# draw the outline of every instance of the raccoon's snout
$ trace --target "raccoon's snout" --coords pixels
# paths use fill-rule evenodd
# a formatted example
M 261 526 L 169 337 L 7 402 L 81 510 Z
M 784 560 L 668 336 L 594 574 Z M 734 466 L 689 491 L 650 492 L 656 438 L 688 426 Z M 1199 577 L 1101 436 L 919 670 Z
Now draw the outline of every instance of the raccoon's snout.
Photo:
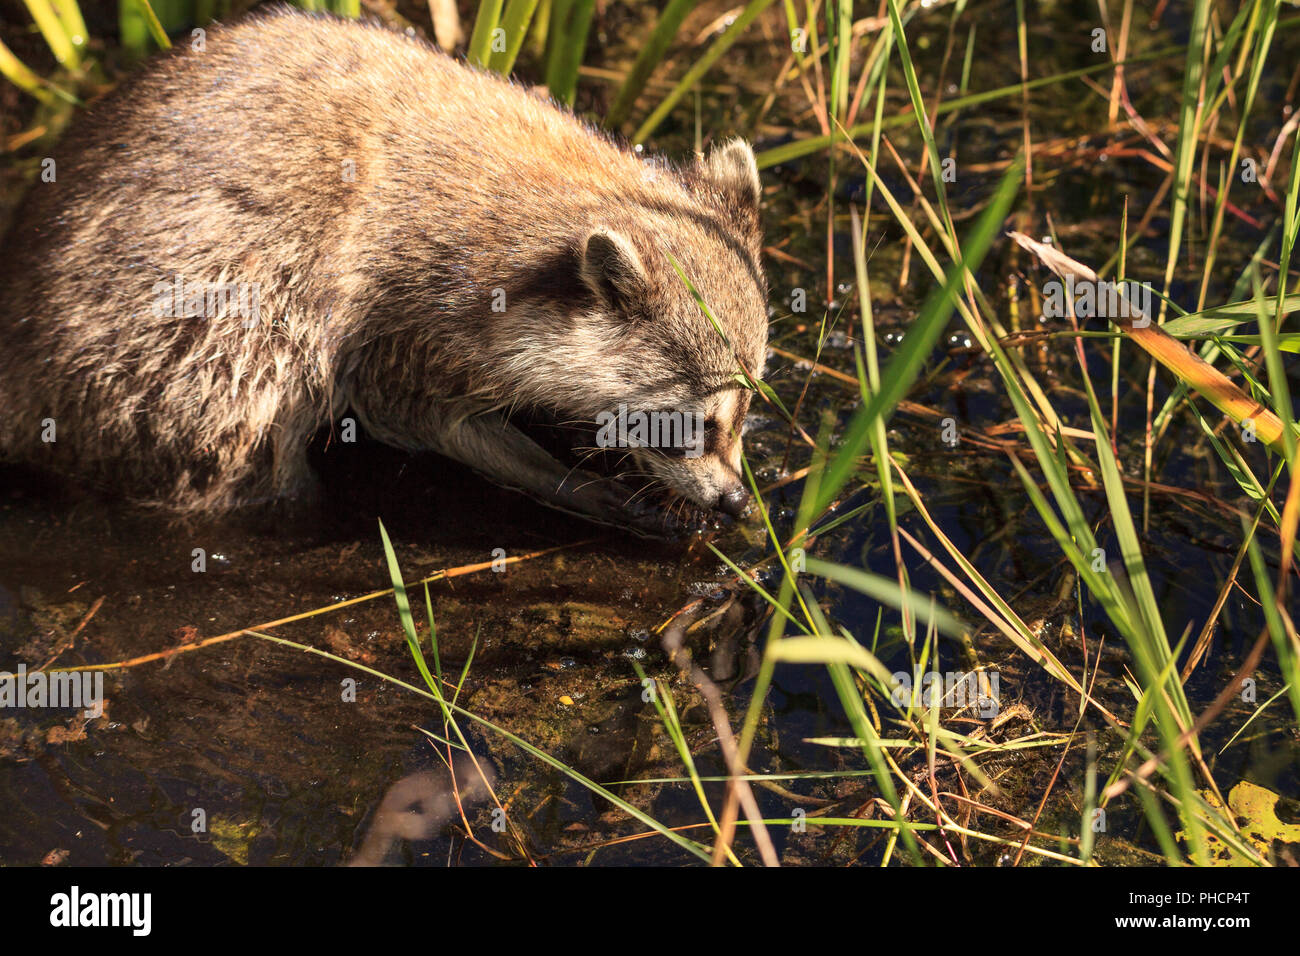
M 750 502 L 751 495 L 743 486 L 738 485 L 732 489 L 721 494 L 716 503 L 716 508 L 732 517 L 739 518 L 746 510 Z

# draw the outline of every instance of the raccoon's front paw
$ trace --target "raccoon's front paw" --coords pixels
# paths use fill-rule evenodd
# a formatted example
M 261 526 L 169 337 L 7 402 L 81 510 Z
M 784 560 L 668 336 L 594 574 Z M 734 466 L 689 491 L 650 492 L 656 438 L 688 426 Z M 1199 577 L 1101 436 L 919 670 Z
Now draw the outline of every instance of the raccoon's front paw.
M 666 499 L 661 496 L 628 499 L 623 508 L 636 533 L 657 538 L 674 540 L 719 530 L 725 522 L 720 514 L 701 507 L 680 496 L 674 495 Z
M 561 492 L 547 497 L 553 506 L 638 536 L 663 540 L 674 540 L 717 529 L 723 520 L 718 513 L 708 511 L 677 495 L 665 497 L 663 490 L 652 486 L 631 486 L 611 478 L 605 478 L 582 472 L 573 472 L 566 477 L 566 486 Z
M 687 514 L 665 508 L 661 499 L 647 493 L 646 488 L 636 489 L 611 479 L 600 483 L 591 517 L 602 523 L 628 531 L 642 537 L 670 540 L 686 536 L 702 529 Z
M 646 500 L 638 494 L 637 490 L 613 481 L 606 481 L 601 484 L 599 511 L 594 517 L 606 524 L 631 531 L 639 536 L 661 538 L 670 536 L 669 530 L 665 525 L 663 512 L 654 502 Z

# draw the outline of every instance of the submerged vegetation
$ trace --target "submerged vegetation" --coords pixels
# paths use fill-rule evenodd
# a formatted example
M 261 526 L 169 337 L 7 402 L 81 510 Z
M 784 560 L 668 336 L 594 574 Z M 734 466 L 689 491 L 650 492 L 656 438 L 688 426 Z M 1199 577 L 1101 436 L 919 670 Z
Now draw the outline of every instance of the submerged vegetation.
M 1275 811 L 1300 797 L 1296 727 L 1300 712 L 1300 638 L 1294 618 L 1300 514 L 1295 389 L 1300 167 L 1296 12 L 1277 0 L 1162 5 L 1149 26 L 1129 0 L 1100 3 L 1096 22 L 1075 23 L 1053 4 L 818 0 L 658 3 L 650 20 L 588 0 L 482 0 L 463 35 L 469 60 L 507 74 L 516 67 L 634 143 L 680 150 L 733 132 L 754 138 L 767 179 L 769 261 L 773 280 L 772 358 L 764 381 L 741 369 L 759 419 L 745 468 L 757 505 L 749 526 L 694 545 L 720 564 L 715 586 L 663 614 L 657 630 L 668 656 L 625 660 L 626 683 L 655 726 L 655 753 L 631 779 L 595 779 L 520 728 L 462 701 L 481 631 L 455 666 L 438 636 L 446 572 L 405 584 L 396 546 L 379 528 L 391 588 L 272 623 L 314 621 L 359 600 L 392 597 L 420 682 L 252 626 L 119 663 L 130 667 L 241 636 L 282 643 L 398 684 L 438 709 L 423 732 L 450 768 L 461 751 L 485 761 L 505 743 L 613 807 L 606 839 L 539 847 L 497 788 L 477 819 L 468 809 L 458 824 L 487 857 L 527 861 L 575 850 L 600 863 L 599 851 L 649 834 L 671 845 L 656 861 L 1043 864 L 1295 865 L 1298 834 Z M 3 128 L 14 150 L 49 134 L 104 80 L 76 0 L 24 0 L 56 64 L 47 77 L 0 44 L 0 72 L 37 102 L 31 136 Z M 120 0 L 120 46 L 129 61 L 236 5 Z M 616 15 L 639 39 L 622 62 L 591 67 L 595 22 Z M 835 701 L 834 718 L 782 721 L 800 692 Z M 758 636 L 741 672 L 693 659 Z M 984 87 L 992 34 L 1020 73 Z M 663 820 L 646 797 L 658 787 L 688 795 Z M 320 5 L 350 16 L 388 6 L 342 2 Z M 401 4 L 384 11 L 399 26 L 425 9 Z M 833 837 L 814 852 L 796 836 L 819 829 Z M 478 834 L 495 811 L 507 822 L 488 839 Z M 1253 763 L 1223 757 L 1251 741 Z M 1174 588 L 1198 592 L 1193 606 L 1168 597 Z M 987 498 L 996 520 L 971 517 Z M 750 99 L 757 72 L 768 92 Z

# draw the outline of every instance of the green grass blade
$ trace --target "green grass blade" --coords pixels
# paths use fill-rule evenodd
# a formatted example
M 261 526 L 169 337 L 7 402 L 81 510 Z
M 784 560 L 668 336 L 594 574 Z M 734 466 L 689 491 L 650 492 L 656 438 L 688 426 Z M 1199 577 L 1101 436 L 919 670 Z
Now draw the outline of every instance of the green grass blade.
M 548 35 L 549 39 L 546 68 L 546 84 L 551 95 L 560 102 L 571 105 L 576 94 L 578 73 L 585 51 L 588 34 L 594 10 L 595 0 L 567 0 L 563 3 L 556 0 Z
M 967 272 L 978 268 L 1005 219 L 1019 188 L 1022 165 L 1016 161 L 1007 171 L 991 201 L 967 237 L 963 259 L 949 268 L 943 286 L 930 296 L 881 378 L 881 389 L 856 412 L 847 428 L 840 447 L 827 466 L 819 488 L 814 511 L 819 513 L 825 510 L 848 482 L 857 468 L 857 460 L 869 445 L 875 422 L 890 413 L 912 385 L 951 316 L 959 290 L 964 285 Z
M 503 75 L 509 75 L 513 69 L 519 53 L 527 37 L 539 0 L 509 0 L 501 26 L 504 31 L 505 45 L 503 50 L 492 52 L 488 65 L 490 69 Z
M 611 128 L 617 128 L 624 122 L 656 67 L 661 63 L 669 45 L 675 37 L 685 17 L 697 7 L 699 0 L 671 0 L 660 16 L 651 35 L 642 47 L 626 77 L 620 87 L 605 117 L 604 124 Z
M 711 67 L 734 43 L 755 18 L 775 0 L 750 0 L 735 20 L 692 67 L 666 98 L 662 101 L 633 134 L 632 140 L 633 144 L 640 144 L 659 126 L 683 96 L 693 88 Z
M 80 54 L 78 45 L 74 43 L 63 20 L 59 16 L 49 0 L 25 0 L 28 11 L 45 41 L 61 66 L 74 71 L 80 64 Z
M 469 63 L 476 66 L 488 67 L 491 57 L 494 32 L 498 29 L 504 0 L 481 0 L 471 33 L 466 55 Z

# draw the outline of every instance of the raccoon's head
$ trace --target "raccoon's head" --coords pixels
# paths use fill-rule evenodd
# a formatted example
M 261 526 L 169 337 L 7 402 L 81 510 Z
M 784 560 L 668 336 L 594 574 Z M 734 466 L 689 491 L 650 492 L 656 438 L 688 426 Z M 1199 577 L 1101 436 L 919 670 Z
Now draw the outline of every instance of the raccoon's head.
M 597 444 L 626 450 L 641 473 L 653 476 L 701 507 L 740 515 L 749 499 L 741 463 L 741 434 L 752 395 L 744 375 L 762 376 L 767 342 L 767 288 L 761 265 L 760 180 L 750 145 L 734 139 L 679 175 L 689 194 L 686 202 L 661 189 L 631 198 L 586 233 L 579 253 L 581 278 L 597 302 L 595 321 L 586 332 L 599 335 L 603 344 L 584 373 L 600 430 Z M 713 316 L 707 316 L 685 280 L 690 282 Z

